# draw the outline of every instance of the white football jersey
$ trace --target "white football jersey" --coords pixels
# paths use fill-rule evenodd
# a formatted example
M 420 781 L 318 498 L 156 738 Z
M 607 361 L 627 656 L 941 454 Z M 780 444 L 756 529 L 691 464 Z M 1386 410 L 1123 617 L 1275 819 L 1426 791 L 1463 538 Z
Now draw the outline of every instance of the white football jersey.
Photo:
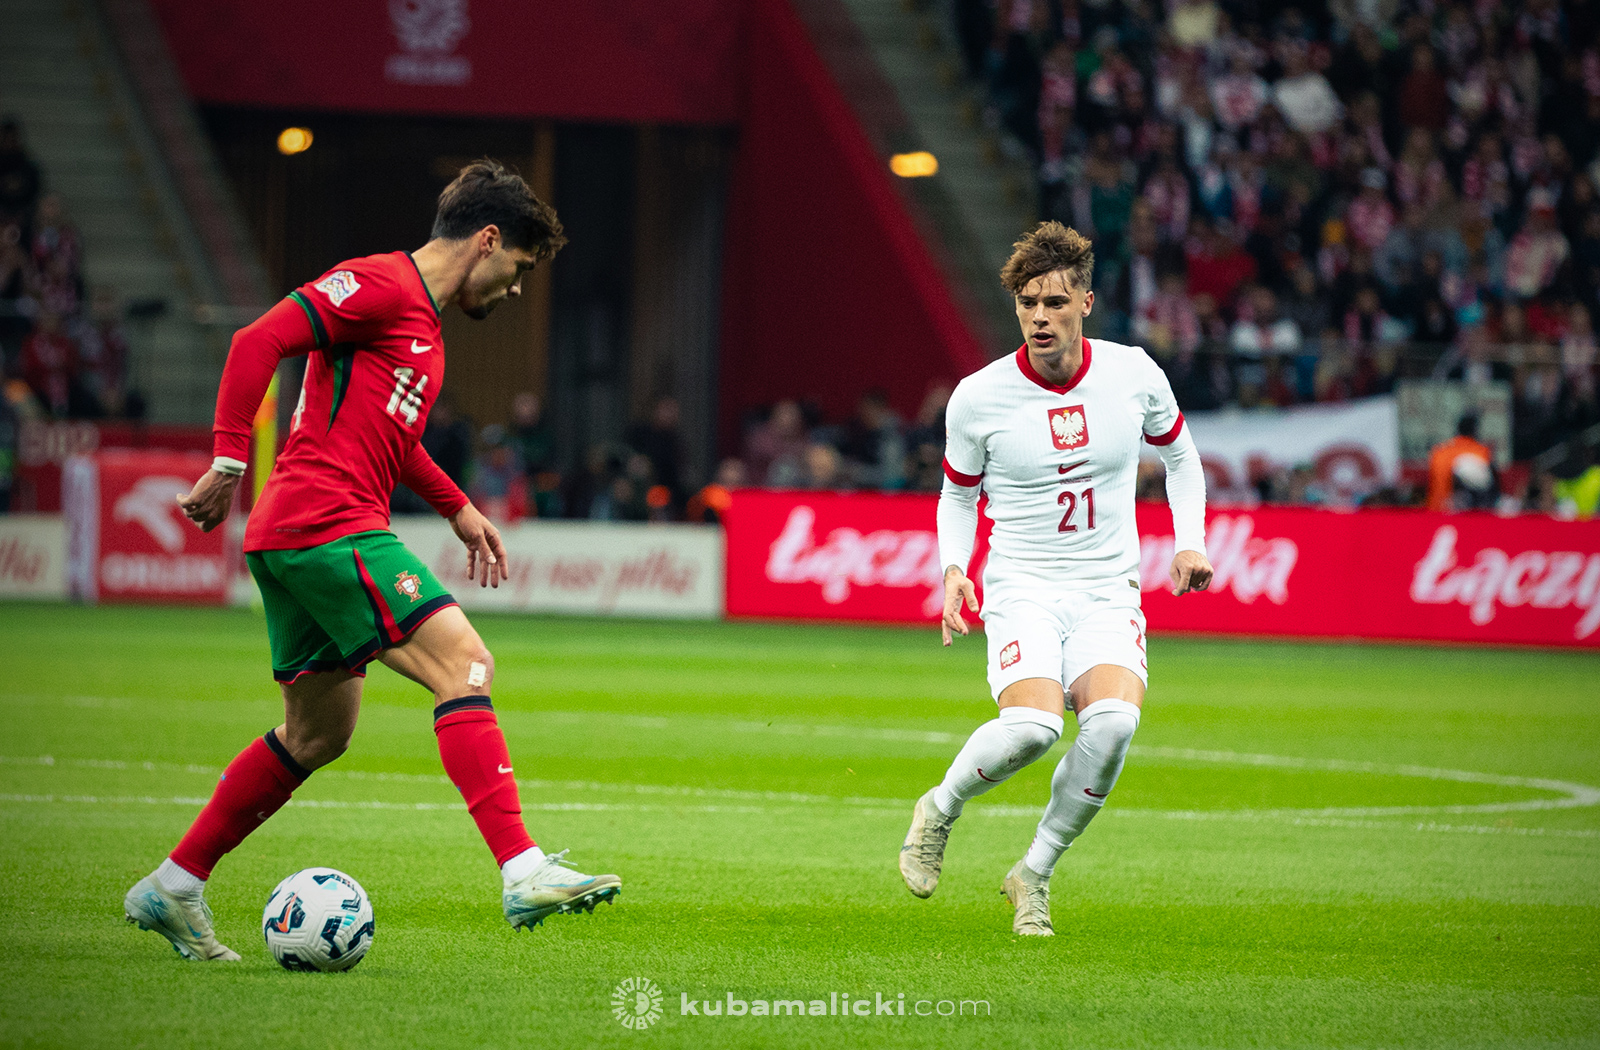
M 1184 421 L 1164 372 L 1140 348 L 1084 338 L 1082 366 L 1066 385 L 1053 385 L 1035 372 L 1024 347 L 960 381 L 947 407 L 946 474 L 958 485 L 982 484 L 994 528 L 985 579 L 1044 585 L 1092 586 L 1121 578 L 1138 581 L 1140 560 L 1134 501 L 1141 441 L 1163 446 L 1177 439 Z

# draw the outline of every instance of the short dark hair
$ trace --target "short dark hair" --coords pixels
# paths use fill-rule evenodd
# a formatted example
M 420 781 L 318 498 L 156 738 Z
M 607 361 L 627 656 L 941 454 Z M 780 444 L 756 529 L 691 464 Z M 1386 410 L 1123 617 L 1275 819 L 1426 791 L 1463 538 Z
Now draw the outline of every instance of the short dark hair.
M 1476 414 L 1468 413 L 1459 418 L 1457 429 L 1458 436 L 1477 439 L 1479 431 L 1479 418 Z
M 1058 222 L 1043 222 L 1014 243 L 1014 250 L 1002 269 L 1000 275 L 1002 284 L 1013 296 L 1020 295 L 1024 287 L 1034 279 L 1059 270 L 1066 270 L 1074 287 L 1087 290 L 1091 281 L 1094 259 L 1091 242 L 1076 231 Z
M 551 257 L 568 242 L 554 209 L 536 196 L 521 176 L 494 160 L 486 158 L 468 164 L 440 194 L 432 237 L 455 240 L 468 237 L 490 225 L 497 226 L 507 246 L 534 252 L 536 262 Z

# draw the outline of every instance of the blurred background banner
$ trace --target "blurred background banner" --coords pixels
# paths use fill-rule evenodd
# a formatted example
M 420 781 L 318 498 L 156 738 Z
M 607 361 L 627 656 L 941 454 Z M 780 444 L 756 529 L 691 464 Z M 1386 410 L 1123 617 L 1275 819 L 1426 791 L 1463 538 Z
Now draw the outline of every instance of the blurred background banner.
M 1234 502 L 1252 493 L 1255 479 L 1300 468 L 1310 470 L 1310 480 L 1350 502 L 1398 479 L 1400 467 L 1398 411 L 1395 397 L 1384 396 L 1343 403 L 1299 406 L 1272 413 L 1249 413 L 1236 410 L 1185 414 L 1206 466 L 1209 499 Z M 1142 457 L 1157 460 L 1154 448 L 1145 447 Z
M 668 8 L 650 0 L 568 0 L 562 3 L 495 3 L 482 0 L 365 0 L 337 4 L 292 0 L 266 5 L 183 0 L 151 0 L 189 89 L 204 102 L 284 108 L 510 116 L 561 114 L 569 119 L 714 123 L 733 122 L 739 104 L 741 4 L 732 0 L 675 0 Z

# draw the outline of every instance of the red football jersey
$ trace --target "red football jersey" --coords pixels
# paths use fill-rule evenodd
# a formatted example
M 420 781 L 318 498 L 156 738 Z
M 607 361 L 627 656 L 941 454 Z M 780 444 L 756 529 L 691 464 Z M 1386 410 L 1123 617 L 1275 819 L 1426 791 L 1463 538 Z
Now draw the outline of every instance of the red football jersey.
M 445 359 L 439 311 L 409 253 L 398 252 L 347 261 L 302 287 L 234 339 L 219 394 L 215 432 L 215 455 L 246 459 L 251 420 L 280 357 L 311 352 L 287 444 L 248 520 L 244 550 L 295 549 L 318 545 L 359 531 L 388 528 L 390 496 L 397 483 L 404 481 L 448 517 L 468 502 L 419 445 L 427 417 L 443 381 Z

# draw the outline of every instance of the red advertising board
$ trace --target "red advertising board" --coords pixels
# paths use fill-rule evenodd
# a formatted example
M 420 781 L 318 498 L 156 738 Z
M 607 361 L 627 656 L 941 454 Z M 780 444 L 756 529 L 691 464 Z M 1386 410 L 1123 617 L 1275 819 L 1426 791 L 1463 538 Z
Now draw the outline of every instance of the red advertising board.
M 1490 514 L 1438 515 L 1418 511 L 1378 510 L 1349 513 L 1297 508 L 1213 509 L 1208 516 L 1208 549 L 1218 575 L 1209 593 L 1172 597 L 1167 579 L 1174 541 L 1165 505 L 1140 505 L 1144 606 L 1151 630 L 1565 646 L 1600 649 L 1600 522 L 1564 522 L 1541 517 L 1501 518 Z M 728 615 L 927 623 L 937 619 L 942 593 L 934 523 L 935 496 L 744 491 L 737 492 L 726 515 Z M 979 568 L 986 550 L 981 538 L 973 569 Z
M 210 468 L 209 455 L 133 450 L 112 450 L 69 458 L 63 473 L 63 500 L 68 532 L 67 582 L 70 595 L 84 601 L 130 601 L 220 605 L 227 601 L 234 561 L 226 548 L 226 528 L 204 533 L 186 519 L 174 500 Z
M 61 511 L 61 477 L 63 464 L 72 456 L 113 448 L 210 452 L 213 443 L 210 426 L 154 425 L 116 421 L 27 421 L 20 427 L 18 437 L 18 469 L 11 504 L 11 511 L 54 513 Z

